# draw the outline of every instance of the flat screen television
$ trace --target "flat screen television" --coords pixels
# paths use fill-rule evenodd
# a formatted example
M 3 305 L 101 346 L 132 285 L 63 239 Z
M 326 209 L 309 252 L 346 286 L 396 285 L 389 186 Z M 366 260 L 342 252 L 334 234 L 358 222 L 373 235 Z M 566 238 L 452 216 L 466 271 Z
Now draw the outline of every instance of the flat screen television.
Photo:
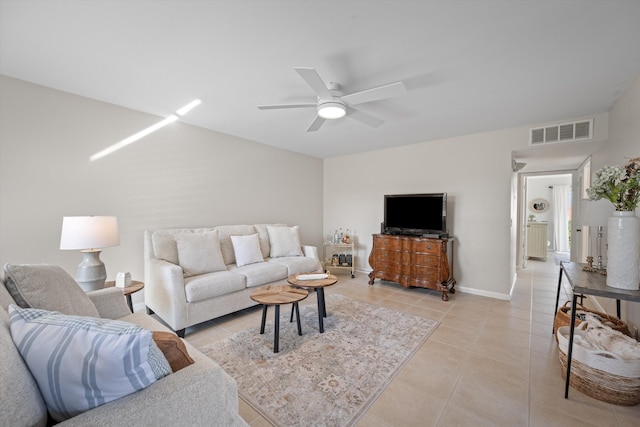
M 431 193 L 427 194 L 410 194 L 384 195 L 384 218 L 383 229 L 385 234 L 400 234 L 448 238 L 447 225 L 447 193 Z

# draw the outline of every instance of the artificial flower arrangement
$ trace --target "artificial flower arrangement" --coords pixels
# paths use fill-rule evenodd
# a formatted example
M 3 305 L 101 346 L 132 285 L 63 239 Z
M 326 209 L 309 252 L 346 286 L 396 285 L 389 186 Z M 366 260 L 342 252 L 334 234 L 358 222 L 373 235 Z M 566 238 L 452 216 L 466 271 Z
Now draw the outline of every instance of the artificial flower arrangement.
M 637 207 L 640 201 L 640 157 L 630 159 L 624 166 L 605 166 L 597 171 L 595 179 L 590 188 L 586 190 L 590 200 L 608 199 L 614 206 L 616 211 L 634 211 Z

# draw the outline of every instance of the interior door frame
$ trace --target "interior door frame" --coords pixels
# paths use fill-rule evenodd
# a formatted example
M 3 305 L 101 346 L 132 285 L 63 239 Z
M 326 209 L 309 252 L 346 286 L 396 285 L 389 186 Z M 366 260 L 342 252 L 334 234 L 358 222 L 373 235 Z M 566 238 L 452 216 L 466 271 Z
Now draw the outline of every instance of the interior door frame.
M 518 205 L 519 213 L 517 217 L 520 222 L 518 237 L 519 238 L 518 247 L 520 251 L 520 255 L 517 259 L 521 260 L 520 264 L 523 269 L 527 268 L 526 245 L 526 228 L 528 215 L 527 212 L 528 188 L 527 181 L 529 177 L 534 177 L 560 175 L 571 175 L 572 203 L 571 221 L 572 227 L 572 237 L 570 241 L 570 259 L 573 261 L 578 255 L 575 251 L 574 246 L 576 242 L 576 225 L 574 219 L 578 217 L 580 209 L 579 202 L 583 189 L 582 182 L 582 178 L 577 179 L 577 176 L 586 162 L 577 170 L 557 170 L 540 172 L 522 173 L 518 174 L 521 181 L 519 187 L 521 197 Z

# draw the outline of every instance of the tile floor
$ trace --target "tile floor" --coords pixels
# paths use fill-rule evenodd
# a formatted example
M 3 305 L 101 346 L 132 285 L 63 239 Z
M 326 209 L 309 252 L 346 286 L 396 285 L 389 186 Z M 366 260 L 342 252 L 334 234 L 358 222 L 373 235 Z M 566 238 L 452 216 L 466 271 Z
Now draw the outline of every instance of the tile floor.
M 440 293 L 421 289 L 407 289 L 378 280 L 370 287 L 367 276 L 361 272 L 353 280 L 347 275 L 340 275 L 338 284 L 327 289 L 328 293 L 339 293 L 356 299 L 442 322 L 439 327 L 407 364 L 359 422 L 358 426 L 580 426 L 640 426 L 640 405 L 631 408 L 607 404 L 570 389 L 569 400 L 564 400 L 564 380 L 561 375 L 556 343 L 552 336 L 558 268 L 550 256 L 548 261 L 529 261 L 528 268 L 519 272 L 512 300 L 504 301 L 457 292 L 448 302 L 441 301 Z M 259 323 L 261 310 L 255 307 L 187 329 L 187 340 L 197 347 Z M 251 426 L 270 426 L 268 422 L 241 400 L 240 413 Z M 315 304 L 315 294 L 304 300 L 304 304 Z M 565 290 L 560 303 L 568 298 Z

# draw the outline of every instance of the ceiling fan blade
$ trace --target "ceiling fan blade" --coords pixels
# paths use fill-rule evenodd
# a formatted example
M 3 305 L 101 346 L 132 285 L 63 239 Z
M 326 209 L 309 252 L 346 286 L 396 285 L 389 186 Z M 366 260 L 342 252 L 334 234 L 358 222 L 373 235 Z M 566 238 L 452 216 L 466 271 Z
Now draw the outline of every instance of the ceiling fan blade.
M 300 108 L 308 108 L 312 107 L 316 108 L 318 104 L 314 103 L 313 104 L 309 103 L 310 104 L 287 104 L 265 105 L 260 105 L 256 108 L 264 110 L 268 109 L 279 109 Z
M 348 107 L 347 112 L 347 116 L 355 120 L 368 125 L 372 127 L 376 128 L 380 126 L 385 123 L 385 121 L 369 114 L 352 108 Z
M 311 68 L 302 68 L 298 67 L 294 69 L 306 82 L 315 92 L 320 98 L 325 99 L 333 99 L 333 96 L 330 92 L 325 83 L 321 78 L 315 69 Z
M 327 120 L 319 116 L 317 116 L 313 122 L 311 124 L 306 131 L 307 132 L 312 132 L 317 131 L 323 124 Z
M 406 92 L 406 88 L 403 82 L 397 82 L 392 84 L 381 86 L 343 96 L 340 98 L 349 104 L 353 105 L 385 99 L 395 97 L 403 94 Z

